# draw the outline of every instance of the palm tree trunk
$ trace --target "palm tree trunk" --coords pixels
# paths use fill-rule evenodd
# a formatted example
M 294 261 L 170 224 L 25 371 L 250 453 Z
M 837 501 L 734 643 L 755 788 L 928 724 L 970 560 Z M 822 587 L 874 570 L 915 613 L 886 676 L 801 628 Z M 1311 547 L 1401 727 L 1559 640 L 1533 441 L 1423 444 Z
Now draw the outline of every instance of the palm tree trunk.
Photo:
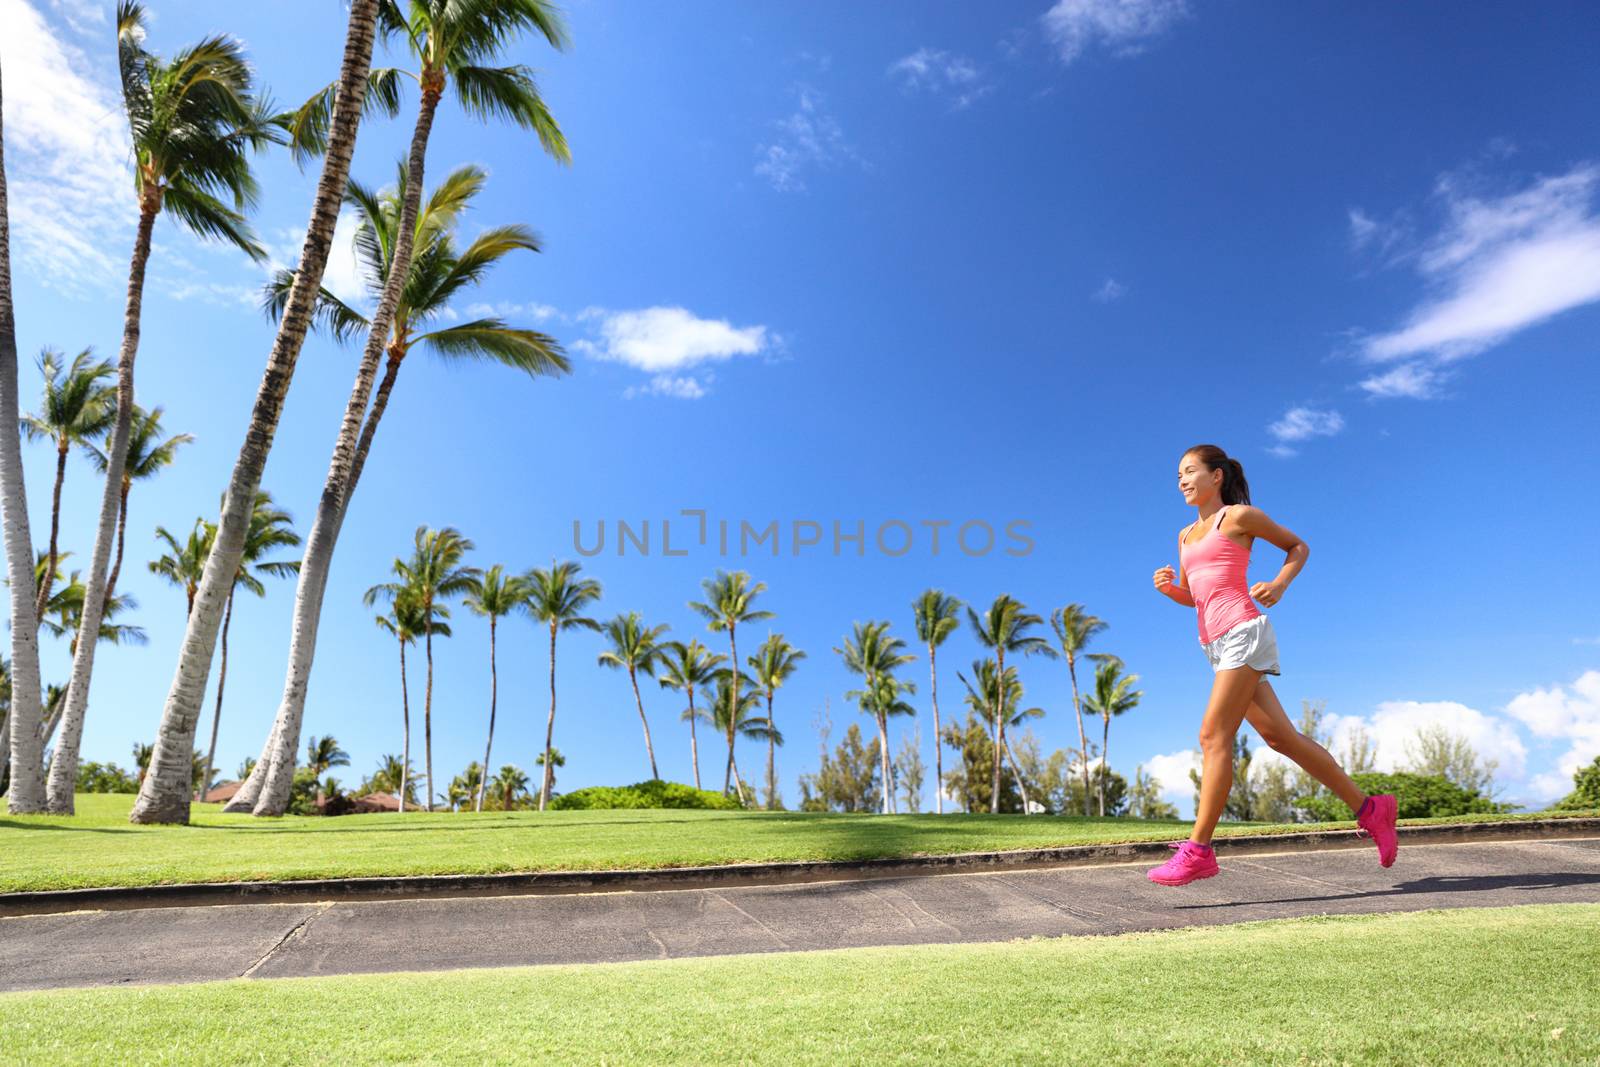
M 547 731 L 539 805 L 539 812 L 545 811 L 549 800 L 553 775 L 553 724 L 556 711 L 556 646 L 557 624 L 553 618 L 550 624 L 550 707 L 547 723 Z
M 1005 702 L 1005 693 L 1003 659 L 1003 649 L 997 645 L 997 675 L 995 704 L 993 716 L 995 745 L 993 755 L 991 814 L 999 814 L 1001 748 L 1004 742 L 1004 724 L 1002 720 L 1002 712 Z
M 475 811 L 481 812 L 488 781 L 488 772 L 495 722 L 497 699 L 496 636 L 496 623 L 495 618 L 492 614 L 489 619 L 490 625 L 491 651 L 491 703 L 488 736 L 483 764 L 484 772 L 481 776 L 476 800 Z
M 1024 815 L 1028 813 L 1030 804 L 1025 782 L 1011 746 L 1008 742 L 1004 745 L 1006 757 L 1010 763 L 1014 774 L 1017 780 L 1023 804 Z
M 120 493 L 119 511 L 115 555 L 106 586 L 106 598 L 109 602 L 114 595 L 123 559 L 127 512 L 127 505 L 130 483 L 125 474 Z
M 40 584 L 35 606 L 35 614 L 41 621 L 50 596 L 58 559 L 58 541 L 60 502 L 68 452 L 68 442 L 63 438 L 59 443 L 55 478 L 53 487 L 51 529 L 47 559 L 43 580 Z
M 734 762 L 735 730 L 738 703 L 741 695 L 741 674 L 737 660 L 735 625 L 730 625 L 729 630 L 731 658 L 730 662 L 731 676 L 730 680 L 731 704 L 728 715 L 729 726 L 727 736 L 728 752 L 728 765 L 725 774 L 724 794 L 728 792 L 735 773 Z
M 935 724 L 936 788 L 936 814 L 942 814 L 942 792 L 943 788 L 942 769 L 942 745 L 937 693 L 936 648 L 930 641 L 929 647 L 931 694 L 932 707 Z
M 691 755 L 695 786 L 697 790 L 701 788 L 701 782 L 698 761 L 696 731 L 696 720 L 694 704 L 694 686 L 688 686 L 691 735 Z
M 1084 787 L 1084 816 L 1090 816 L 1090 782 L 1088 762 L 1087 742 L 1081 705 L 1075 671 L 1075 655 L 1068 653 L 1069 674 L 1071 678 L 1074 705 L 1080 737 L 1080 752 Z
M 629 667 L 629 673 L 643 729 L 645 742 L 650 765 L 652 780 L 659 780 L 659 775 L 653 749 L 648 723 L 642 707 L 642 701 L 637 683 L 635 668 Z
M 738 791 L 737 794 L 741 807 L 744 803 L 744 787 L 737 768 L 736 763 L 732 759 L 732 753 L 730 749 L 730 766 L 733 777 L 733 782 Z
M 378 0 L 351 0 L 351 13 L 324 163 L 296 274 L 230 481 L 212 552 L 208 558 L 196 612 L 190 618 L 158 732 L 151 769 L 129 818 L 136 823 L 187 822 L 189 766 L 193 739 L 224 600 L 235 579 L 257 492 L 320 286 L 348 176 L 371 59 Z M 281 753 L 283 739 L 276 730 L 269 741 Z M 252 778 L 265 780 L 260 764 Z
M 768 758 L 767 763 L 767 785 L 768 791 L 767 810 L 776 810 L 777 794 L 777 787 L 775 775 L 775 750 L 773 710 L 773 692 L 770 688 L 767 693 Z
M 397 811 L 404 812 L 408 787 L 409 755 L 409 713 L 408 686 L 406 674 L 405 647 L 405 638 L 399 640 L 400 668 L 402 687 L 403 733 L 403 747 Z
M 106 450 L 107 467 L 98 527 L 87 578 L 82 616 L 63 718 L 61 737 L 54 750 L 48 784 L 48 808 L 54 814 L 73 814 L 78 755 L 91 684 L 93 665 L 105 605 L 106 579 L 118 520 L 122 479 L 130 435 L 134 397 L 134 366 L 140 340 L 143 288 L 154 223 L 160 209 L 159 189 L 147 185 L 142 193 L 126 296 L 123 337 L 118 363 L 117 414 Z M 193 774 L 192 746 L 184 754 L 184 797 L 186 803 Z
M 1105 814 L 1105 782 L 1110 770 L 1106 759 L 1106 752 L 1108 744 L 1110 716 L 1106 714 L 1103 718 L 1104 724 L 1100 774 L 1098 775 L 1099 813 L 1102 818 Z
M 297 588 L 289 658 L 282 697 L 274 729 L 280 740 L 275 760 L 261 772 L 267 776 L 254 809 L 255 815 L 281 815 L 287 808 L 320 620 L 323 599 L 337 541 L 378 422 L 381 417 L 400 362 L 393 354 L 371 414 L 367 410 L 379 362 L 382 358 L 410 266 L 423 183 L 426 150 L 438 101 L 438 92 L 424 92 L 411 142 L 405 190 L 394 254 L 342 420 L 319 505 L 308 536 Z
M 434 784 L 431 756 L 431 697 L 433 685 L 433 664 L 431 652 L 432 628 L 430 624 L 425 633 L 425 646 L 427 663 L 424 716 L 425 769 L 428 793 L 424 809 L 429 812 L 433 812 Z M 431 596 L 424 601 L 423 619 L 432 620 L 432 600 Z
M 34 553 L 29 526 L 19 428 L 17 353 L 9 249 L 8 195 L 4 171 L 3 122 L 0 118 L 0 499 L 11 605 L 11 669 L 12 693 L 7 750 L 14 773 L 10 784 L 9 811 L 14 814 L 42 812 L 46 803 L 41 770 L 42 753 L 37 731 L 41 715 L 41 689 L 38 650 L 38 620 L 35 612 Z
M 890 768 L 887 753 L 887 737 L 886 718 L 880 711 L 876 716 L 880 740 L 880 750 L 882 809 L 883 814 L 890 814 Z
M 221 635 L 219 677 L 211 737 L 204 768 L 204 774 L 197 799 L 203 802 L 205 798 L 205 791 L 211 779 L 214 762 L 226 676 L 228 648 L 228 636 L 231 625 L 231 616 L 234 598 L 234 593 L 230 591 L 225 610 Z

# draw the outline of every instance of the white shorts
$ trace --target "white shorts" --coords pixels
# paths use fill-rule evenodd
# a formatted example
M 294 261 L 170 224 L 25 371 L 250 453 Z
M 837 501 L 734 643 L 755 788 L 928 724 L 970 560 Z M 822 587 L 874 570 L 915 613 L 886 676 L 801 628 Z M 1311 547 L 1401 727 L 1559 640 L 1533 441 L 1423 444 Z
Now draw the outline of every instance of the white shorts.
M 1263 614 L 1236 625 L 1220 636 L 1201 646 L 1215 671 L 1219 671 L 1248 666 L 1264 674 L 1280 675 L 1277 644 L 1275 633 L 1267 616 Z

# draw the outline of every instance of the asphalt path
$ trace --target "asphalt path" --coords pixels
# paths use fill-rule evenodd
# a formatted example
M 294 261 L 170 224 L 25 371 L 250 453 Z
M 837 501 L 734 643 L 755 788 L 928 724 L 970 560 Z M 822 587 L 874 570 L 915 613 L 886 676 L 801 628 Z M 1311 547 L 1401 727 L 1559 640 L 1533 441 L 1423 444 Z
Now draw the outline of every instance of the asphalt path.
M 1144 877 L 1150 863 L 936 875 L 784 885 L 418 900 L 223 905 L 73 912 L 0 918 L 0 991 L 616 961 L 874 946 L 992 942 L 1034 936 L 1098 935 L 1315 915 L 1403 912 L 1427 909 L 1600 901 L 1600 839 L 1596 839 L 1404 845 L 1395 867 L 1381 869 L 1374 849 L 1343 849 L 1233 858 L 1219 845 L 1220 875 L 1179 888 L 1158 887 Z

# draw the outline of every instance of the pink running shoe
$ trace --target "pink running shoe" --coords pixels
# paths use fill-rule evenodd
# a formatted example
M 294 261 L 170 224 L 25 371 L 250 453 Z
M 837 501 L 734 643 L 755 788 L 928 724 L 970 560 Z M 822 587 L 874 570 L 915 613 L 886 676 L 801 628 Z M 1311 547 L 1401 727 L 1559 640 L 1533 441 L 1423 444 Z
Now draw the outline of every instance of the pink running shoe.
M 1181 886 L 1198 879 L 1208 878 L 1220 873 L 1213 850 L 1197 845 L 1190 841 L 1168 843 L 1168 847 L 1177 851 L 1163 866 L 1147 871 L 1147 877 L 1153 882 L 1168 886 Z
M 1360 835 L 1373 838 L 1378 848 L 1381 867 L 1388 868 L 1395 862 L 1398 849 L 1398 837 L 1396 829 L 1397 811 L 1397 797 L 1392 794 L 1370 796 L 1370 804 L 1366 806 L 1366 814 L 1357 818 Z

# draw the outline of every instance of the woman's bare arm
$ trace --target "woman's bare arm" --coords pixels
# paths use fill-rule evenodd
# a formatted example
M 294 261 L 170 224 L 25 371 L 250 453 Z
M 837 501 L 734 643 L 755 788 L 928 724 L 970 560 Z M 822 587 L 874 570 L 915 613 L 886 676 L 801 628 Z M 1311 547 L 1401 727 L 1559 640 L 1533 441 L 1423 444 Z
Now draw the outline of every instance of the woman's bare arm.
M 1289 530 L 1275 522 L 1261 509 L 1250 506 L 1239 506 L 1229 509 L 1229 517 L 1233 520 L 1232 524 L 1238 532 L 1266 540 L 1286 552 L 1286 559 L 1277 576 L 1271 582 L 1257 582 L 1251 588 L 1250 595 L 1265 606 L 1275 605 L 1304 566 L 1309 556 L 1309 547 L 1305 541 Z
M 1178 604 L 1193 608 L 1195 604 L 1188 588 L 1182 569 L 1181 554 L 1180 550 L 1180 565 L 1176 577 L 1170 565 L 1158 569 L 1154 575 L 1154 585 L 1157 590 Z

